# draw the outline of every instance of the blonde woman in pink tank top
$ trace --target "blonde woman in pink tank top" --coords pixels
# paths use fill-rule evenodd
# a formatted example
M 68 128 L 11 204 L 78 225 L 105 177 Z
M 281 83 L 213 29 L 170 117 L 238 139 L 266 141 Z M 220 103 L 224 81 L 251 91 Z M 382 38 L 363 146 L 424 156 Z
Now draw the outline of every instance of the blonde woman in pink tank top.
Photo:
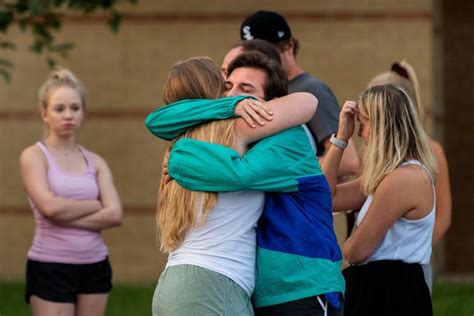
M 101 236 L 101 230 L 121 225 L 122 209 L 109 167 L 101 157 L 94 153 L 88 151 L 76 143 L 76 136 L 84 117 L 85 105 L 85 93 L 81 83 L 71 72 L 65 69 L 60 69 L 53 72 L 39 91 L 39 98 L 41 117 L 46 127 L 47 132 L 43 140 L 25 149 L 20 156 L 21 175 L 35 219 L 36 225 L 33 243 L 28 253 L 25 300 L 30 303 L 33 316 L 40 315 L 99 316 L 105 314 L 106 305 L 111 286 L 111 268 L 108 259 L 108 251 Z

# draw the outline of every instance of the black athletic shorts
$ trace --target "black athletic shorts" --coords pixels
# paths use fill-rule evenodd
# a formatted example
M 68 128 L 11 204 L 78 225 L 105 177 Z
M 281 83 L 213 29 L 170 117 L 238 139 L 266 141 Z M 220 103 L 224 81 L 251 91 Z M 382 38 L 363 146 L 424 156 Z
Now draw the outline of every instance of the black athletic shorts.
M 381 315 L 388 316 L 433 316 L 431 297 L 429 290 L 424 278 L 423 270 L 420 264 L 416 263 L 406 263 L 401 261 L 381 260 L 379 261 L 372 261 L 366 264 L 348 267 L 342 271 L 346 281 L 345 303 L 344 307 L 345 315 L 354 316 L 377 316 Z
M 96 263 L 88 264 L 68 264 L 58 263 L 40 262 L 32 260 L 27 260 L 26 273 L 26 282 L 25 300 L 28 304 L 31 296 L 34 295 L 44 300 L 60 303 L 75 303 L 78 294 L 90 294 L 109 293 L 112 288 L 112 273 L 110 264 L 108 258 L 104 260 Z
M 336 309 L 327 303 L 324 295 L 319 296 L 320 300 L 318 300 L 318 296 L 314 296 L 285 303 L 258 308 L 254 309 L 255 315 L 258 316 L 321 316 L 325 315 L 332 316 L 343 316 L 343 304 L 342 295 L 341 293 L 340 303 L 340 307 Z M 325 312 L 321 303 L 327 308 L 327 311 Z

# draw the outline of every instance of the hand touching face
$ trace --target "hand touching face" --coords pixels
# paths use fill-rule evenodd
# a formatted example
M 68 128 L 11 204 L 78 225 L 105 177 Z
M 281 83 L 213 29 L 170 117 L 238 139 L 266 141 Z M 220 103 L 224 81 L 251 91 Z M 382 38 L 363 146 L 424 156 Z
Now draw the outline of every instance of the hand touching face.
M 355 120 L 358 113 L 358 109 L 356 101 L 346 101 L 343 106 L 340 113 L 339 122 L 339 130 L 338 128 L 337 138 L 346 141 L 353 135 L 355 127 Z

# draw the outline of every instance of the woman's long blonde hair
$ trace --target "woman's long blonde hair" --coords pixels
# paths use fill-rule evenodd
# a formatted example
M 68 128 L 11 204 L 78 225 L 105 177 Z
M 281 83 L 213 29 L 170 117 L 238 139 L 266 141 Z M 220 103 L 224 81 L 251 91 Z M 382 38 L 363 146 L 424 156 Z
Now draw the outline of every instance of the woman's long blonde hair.
M 183 240 L 186 233 L 189 229 L 205 222 L 209 212 L 215 205 L 217 201 L 217 193 L 191 191 L 182 187 L 174 181 L 164 184 L 162 179 L 159 193 L 157 215 L 156 219 L 159 233 L 160 247 L 162 251 L 168 252 L 178 247 Z M 218 66 L 209 57 L 195 57 L 177 63 L 173 66 L 163 90 L 163 100 L 166 105 L 184 99 L 213 99 L 221 97 L 224 91 L 224 82 Z M 199 125 L 173 141 L 184 137 L 229 146 L 234 144 L 234 119 L 214 121 Z
M 415 103 L 411 99 L 408 93 L 401 86 L 389 84 L 372 87 L 365 91 L 359 100 L 359 113 L 368 118 L 370 127 L 370 135 L 364 155 L 363 167 L 361 177 L 363 193 L 373 194 L 384 177 L 408 159 L 416 159 L 426 166 L 434 178 L 437 173 L 437 164 L 431 150 L 428 137 L 423 129 Z

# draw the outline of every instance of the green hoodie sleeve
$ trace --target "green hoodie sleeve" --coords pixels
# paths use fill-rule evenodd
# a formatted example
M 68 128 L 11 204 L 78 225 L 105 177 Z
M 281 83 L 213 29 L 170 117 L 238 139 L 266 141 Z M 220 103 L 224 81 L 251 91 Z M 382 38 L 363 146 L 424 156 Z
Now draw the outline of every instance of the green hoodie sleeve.
M 168 166 L 169 175 L 182 186 L 190 190 L 199 191 L 226 192 L 231 191 L 249 190 L 273 192 L 293 192 L 298 190 L 297 178 L 300 177 L 321 174 L 321 169 L 309 143 L 308 138 L 302 127 L 295 127 L 259 141 L 242 157 L 235 150 L 221 145 L 208 143 L 187 138 L 179 140 L 173 147 L 170 154 Z
M 150 113 L 145 120 L 145 125 L 152 134 L 167 141 L 174 139 L 193 127 L 211 120 L 226 119 L 236 117 L 234 110 L 235 105 L 240 101 L 246 98 L 254 98 L 250 96 L 237 96 L 233 97 L 222 98 L 213 100 L 203 99 L 194 99 L 182 100 L 159 108 Z

